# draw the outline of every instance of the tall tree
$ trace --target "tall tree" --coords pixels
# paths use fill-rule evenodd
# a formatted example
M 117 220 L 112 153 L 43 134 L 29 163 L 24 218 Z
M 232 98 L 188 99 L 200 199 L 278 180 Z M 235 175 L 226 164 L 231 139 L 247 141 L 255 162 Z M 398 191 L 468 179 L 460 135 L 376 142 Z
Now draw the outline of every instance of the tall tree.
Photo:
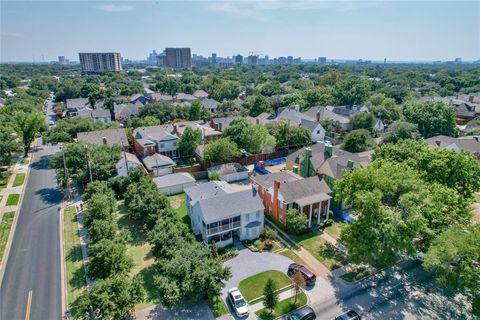
M 369 131 L 365 129 L 357 129 L 359 130 L 354 130 L 347 134 L 344 139 L 342 146 L 343 149 L 353 153 L 365 151 L 372 148 L 376 145 L 373 140 Z
M 263 295 L 263 304 L 266 308 L 270 309 L 270 313 L 272 313 L 274 308 L 277 304 L 279 299 L 279 295 L 276 291 L 276 285 L 273 279 L 269 278 L 266 283 L 264 288 Z
M 180 138 L 178 144 L 177 149 L 182 157 L 190 157 L 194 155 L 197 147 L 201 144 L 202 136 L 200 129 L 194 129 L 190 127 L 186 127 L 185 131 Z
M 294 299 L 295 297 L 294 304 L 298 303 L 297 302 L 297 301 L 299 293 L 301 293 L 302 289 L 306 284 L 305 279 L 301 272 L 298 271 L 294 273 L 291 279 L 294 293 Z
M 409 122 L 417 124 L 418 129 L 424 138 L 429 138 L 436 135 L 457 136 L 458 132 L 455 121 L 456 115 L 455 109 L 440 102 L 426 102 L 422 103 L 414 101 L 410 101 L 405 104 L 404 113 L 405 119 Z
M 236 144 L 228 138 L 221 138 L 221 139 L 211 142 L 205 146 L 203 157 L 204 160 L 213 163 L 222 163 L 232 161 L 237 158 L 241 155 L 241 153 Z
M 87 272 L 89 276 L 96 279 L 105 279 L 115 275 L 121 274 L 125 275 L 130 271 L 134 264 L 132 258 L 126 254 L 126 245 L 117 239 L 103 239 L 98 242 L 89 246 L 89 252 L 88 250 L 89 259 Z
M 209 116 L 209 112 L 203 105 L 199 100 L 195 100 L 190 107 L 189 118 L 189 120 L 195 121 L 196 120 L 203 120 L 208 118 Z
M 374 124 L 374 116 L 370 113 L 363 112 L 359 112 L 353 116 L 351 120 L 352 126 L 354 130 L 359 129 L 364 129 L 371 130 Z
M 396 143 L 400 140 L 410 139 L 417 140 L 421 138 L 421 136 L 418 130 L 417 125 L 407 122 L 403 121 L 396 121 L 389 125 L 385 133 L 383 140 L 386 142 Z
M 27 113 L 20 111 L 16 112 L 13 117 L 13 126 L 18 135 L 22 138 L 21 139 L 24 151 L 24 155 L 26 156 L 35 137 L 37 133 L 42 132 L 46 130 L 44 115 L 39 111 L 34 111 Z
M 341 80 L 337 82 L 333 91 L 333 95 L 336 101 L 337 105 L 349 105 L 362 104 L 367 98 L 370 94 L 371 89 L 370 84 L 367 79 L 360 77 L 354 76 Z

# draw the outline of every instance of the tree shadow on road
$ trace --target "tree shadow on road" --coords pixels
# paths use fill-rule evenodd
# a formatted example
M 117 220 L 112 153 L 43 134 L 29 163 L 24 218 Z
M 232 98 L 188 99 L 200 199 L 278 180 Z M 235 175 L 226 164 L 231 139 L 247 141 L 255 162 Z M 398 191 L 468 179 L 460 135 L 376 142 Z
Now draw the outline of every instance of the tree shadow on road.
M 40 196 L 43 202 L 47 204 L 57 204 L 61 202 L 61 197 L 62 199 L 61 192 L 56 188 L 44 188 L 37 191 L 36 194 Z
M 32 169 L 39 170 L 51 169 L 52 168 L 49 162 L 49 160 L 50 156 L 45 156 L 47 155 L 40 157 L 40 159 L 38 159 L 34 162 L 31 163 L 30 166 Z

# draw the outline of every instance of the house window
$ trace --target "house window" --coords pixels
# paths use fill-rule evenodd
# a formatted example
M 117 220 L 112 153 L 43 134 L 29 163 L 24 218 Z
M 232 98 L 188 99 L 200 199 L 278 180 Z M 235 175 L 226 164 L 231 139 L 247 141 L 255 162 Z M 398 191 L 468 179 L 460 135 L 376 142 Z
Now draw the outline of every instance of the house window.
M 317 130 L 317 134 L 320 134 L 320 130 Z
M 177 142 L 175 142 L 174 141 L 173 146 L 177 146 Z
M 164 148 L 164 144 L 162 142 L 160 145 L 160 148 Z

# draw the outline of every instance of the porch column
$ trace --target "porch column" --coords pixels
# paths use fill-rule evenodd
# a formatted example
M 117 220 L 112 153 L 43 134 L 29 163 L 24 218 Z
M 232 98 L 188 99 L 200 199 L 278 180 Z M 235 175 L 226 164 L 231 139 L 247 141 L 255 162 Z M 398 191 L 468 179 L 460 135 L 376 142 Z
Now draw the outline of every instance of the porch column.
M 320 224 L 320 218 L 322 214 L 322 203 L 324 202 L 319 202 L 318 204 L 319 206 L 318 211 L 317 224 Z
M 312 215 L 312 210 L 313 206 L 314 205 L 310 204 L 309 217 L 309 221 L 308 226 L 310 229 L 311 225 Z
M 329 211 L 330 204 L 330 200 L 332 199 L 328 199 L 328 202 L 326 210 L 327 209 L 326 221 L 328 221 L 329 217 L 329 213 L 330 209 Z

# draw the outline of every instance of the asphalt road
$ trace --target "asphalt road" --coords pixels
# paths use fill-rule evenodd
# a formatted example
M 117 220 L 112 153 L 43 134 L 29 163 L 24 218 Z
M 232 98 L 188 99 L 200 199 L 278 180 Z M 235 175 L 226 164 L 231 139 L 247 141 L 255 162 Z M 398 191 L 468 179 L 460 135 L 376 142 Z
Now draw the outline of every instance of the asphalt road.
M 16 228 L 3 279 L 0 289 L 0 320 L 17 320 L 29 319 L 34 320 L 61 319 L 61 272 L 59 226 L 59 207 L 61 200 L 61 194 L 56 184 L 54 170 L 49 167 L 49 157 L 59 148 L 44 146 L 35 151 Z

